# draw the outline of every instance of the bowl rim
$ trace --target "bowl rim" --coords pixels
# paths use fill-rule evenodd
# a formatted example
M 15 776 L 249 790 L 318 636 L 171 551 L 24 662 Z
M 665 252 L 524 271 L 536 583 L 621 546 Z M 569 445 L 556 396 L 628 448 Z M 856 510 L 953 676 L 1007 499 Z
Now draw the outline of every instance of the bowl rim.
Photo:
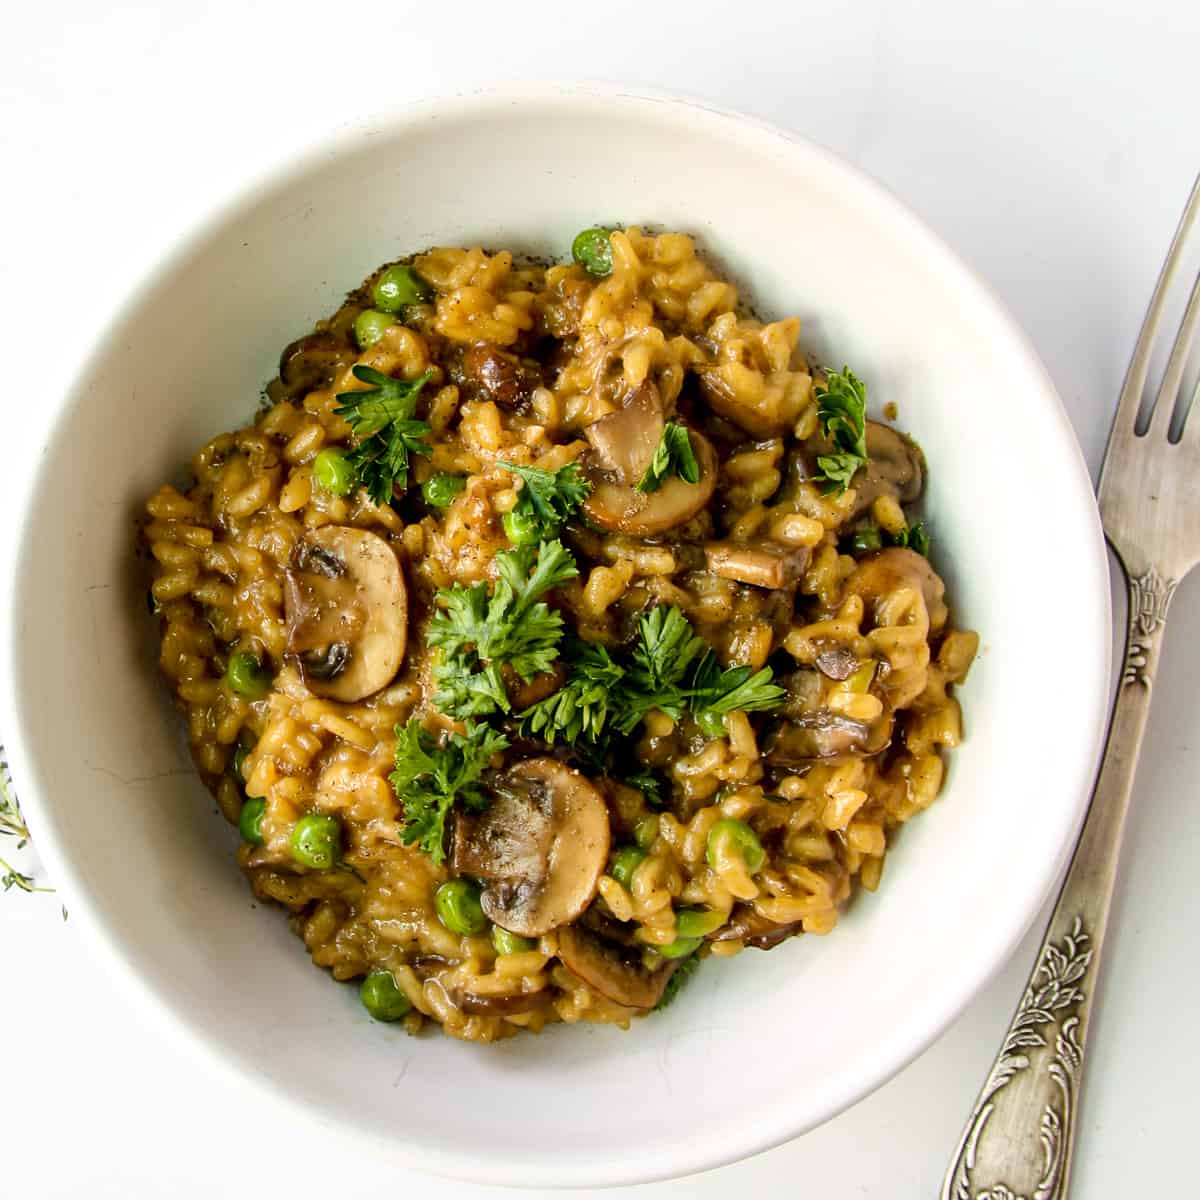
M 0 673 L 0 727 L 13 779 L 38 854 L 92 952 L 153 1022 L 187 1052 L 302 1119 L 401 1164 L 481 1184 L 535 1187 L 617 1186 L 643 1183 L 709 1170 L 773 1148 L 818 1126 L 879 1088 L 929 1047 L 1008 961 L 1060 879 L 1083 821 L 1106 730 L 1112 650 L 1108 558 L 1095 501 L 1090 504 L 1091 536 L 1086 551 L 1095 603 L 1091 611 L 1073 613 L 1075 625 L 1091 625 L 1097 649 L 1090 678 L 1079 681 L 1080 704 L 1090 705 L 1091 744 L 1074 767 L 1074 807 L 1063 805 L 1055 835 L 1036 841 L 1042 887 L 1021 904 L 1008 903 L 985 952 L 964 946 L 956 986 L 939 989 L 937 1002 L 920 1006 L 920 1018 L 899 1024 L 866 1069 L 825 1098 L 815 1115 L 795 1119 L 781 1103 L 728 1126 L 720 1137 L 627 1148 L 620 1158 L 596 1156 L 567 1169 L 473 1152 L 469 1144 L 453 1152 L 380 1136 L 291 1097 L 281 1084 L 251 1069 L 240 1056 L 177 1012 L 170 996 L 139 975 L 126 948 L 91 905 L 84 871 L 57 847 L 52 806 L 43 802 L 43 772 L 24 752 L 25 728 L 13 669 Z M 42 486 L 44 446 L 53 442 L 86 370 L 105 350 L 110 332 L 215 232 L 255 206 L 262 193 L 286 186 L 322 162 L 383 130 L 396 137 L 431 120 L 485 116 L 505 107 L 574 110 L 667 109 L 692 127 L 711 127 L 766 153 L 804 161 L 848 190 L 951 285 L 985 312 L 1004 356 L 1022 359 L 1057 430 L 1063 461 L 1062 491 L 1092 495 L 1090 476 L 1064 406 L 1037 352 L 990 286 L 885 185 L 818 142 L 767 121 L 681 92 L 593 83 L 544 82 L 474 88 L 433 96 L 302 132 L 248 170 L 222 177 L 202 200 L 158 224 L 118 271 L 65 353 L 71 384 L 46 397 L 49 415 L 27 471 L 14 490 L 17 506 L 11 532 L 12 566 L 0 581 L 0 643 L 12 665 L 20 635 L 19 564 L 25 556 L 35 500 Z

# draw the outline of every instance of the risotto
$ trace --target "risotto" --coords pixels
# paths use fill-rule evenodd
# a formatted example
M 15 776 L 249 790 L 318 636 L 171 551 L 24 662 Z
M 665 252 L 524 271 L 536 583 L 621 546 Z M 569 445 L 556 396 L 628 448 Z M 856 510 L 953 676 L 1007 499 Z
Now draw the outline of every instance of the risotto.
M 856 888 L 876 891 L 897 829 L 936 799 L 962 720 L 951 687 L 966 676 L 978 637 L 953 625 L 915 506 L 924 488 L 925 460 L 913 440 L 866 414 L 866 386 L 850 369 L 815 366 L 798 351 L 799 320 L 759 321 L 685 234 L 584 230 L 568 263 L 542 264 L 480 249 L 437 248 L 379 269 L 329 318 L 285 349 L 257 420 L 198 449 L 186 491 L 165 484 L 148 500 L 144 537 L 155 564 L 149 602 L 161 626 L 161 667 L 184 717 L 194 763 L 242 840 L 236 856 L 256 896 L 282 905 L 316 965 L 358 986 L 368 1013 L 416 1031 L 431 1020 L 456 1037 L 482 1042 L 576 1020 L 622 1024 L 664 1005 L 695 968 L 797 935 L 830 933 Z

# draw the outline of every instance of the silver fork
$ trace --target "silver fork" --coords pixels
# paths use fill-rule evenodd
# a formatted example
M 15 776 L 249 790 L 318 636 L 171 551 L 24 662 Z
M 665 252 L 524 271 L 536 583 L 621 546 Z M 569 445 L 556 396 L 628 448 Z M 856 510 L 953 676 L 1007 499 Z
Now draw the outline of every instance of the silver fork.
M 1200 177 L 1193 188 L 1159 278 L 1125 380 L 1108 443 L 1099 486 L 1099 503 L 1106 537 L 1122 564 L 1129 591 L 1129 622 L 1123 666 L 1103 759 L 1087 818 L 1032 973 L 1002 1045 L 966 1125 L 943 1184 L 941 1200 L 1061 1200 L 1067 1194 L 1086 1045 L 1121 842 L 1170 601 L 1179 581 L 1200 561 L 1200 398 L 1179 395 L 1189 350 L 1200 319 L 1200 276 L 1195 282 L 1144 434 L 1135 428 L 1167 291 L 1200 208 Z M 1176 410 L 1185 423 L 1177 441 L 1168 439 Z

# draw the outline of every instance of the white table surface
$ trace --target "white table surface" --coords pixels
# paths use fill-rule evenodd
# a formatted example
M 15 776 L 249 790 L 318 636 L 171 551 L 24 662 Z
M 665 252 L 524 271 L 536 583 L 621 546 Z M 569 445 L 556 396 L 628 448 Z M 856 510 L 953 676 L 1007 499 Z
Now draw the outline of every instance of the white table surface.
M 1063 396 L 1093 472 L 1098 468 L 1111 407 L 1166 243 L 1200 160 L 1200 4 L 1186 0 L 982 4 L 971 2 L 670 3 L 428 4 L 367 0 L 352 4 L 62 1 L 5 6 L 0 24 L 0 334 L 8 384 L 0 392 L 5 434 L 0 503 L 22 486 L 39 420 L 38 396 L 55 385 L 56 346 L 143 246 L 189 220 L 214 179 L 233 181 L 258 161 L 354 114 L 492 81 L 602 79 L 687 92 L 767 118 L 823 142 L 889 184 L 995 287 L 1036 344 Z M 0 895 L 0 1194 L 14 1199 L 286 1196 L 474 1200 L 509 1194 L 387 1169 L 312 1137 L 272 1111 L 261 1111 L 223 1075 L 141 1024 L 49 896 Z M 1133 811 L 1082 1108 L 1076 1198 L 1195 1196 L 1192 1154 L 1200 1050 L 1191 1023 L 1200 986 L 1197 679 L 1200 675 L 1200 578 L 1179 590 Z M 1035 934 L 934 1047 L 856 1108 L 784 1148 L 704 1176 L 627 1191 L 648 1200 L 737 1196 L 906 1199 L 935 1196 L 948 1155 L 1024 981 L 1036 944 Z M 1030 635 L 1052 639 L 1054 623 L 1068 618 L 1028 580 Z

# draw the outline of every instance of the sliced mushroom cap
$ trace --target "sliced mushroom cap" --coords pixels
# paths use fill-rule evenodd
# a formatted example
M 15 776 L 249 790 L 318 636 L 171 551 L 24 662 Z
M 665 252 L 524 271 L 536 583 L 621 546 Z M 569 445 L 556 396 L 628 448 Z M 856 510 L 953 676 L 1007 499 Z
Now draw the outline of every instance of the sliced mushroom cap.
M 280 355 L 279 376 L 285 397 L 293 398 L 332 383 L 340 370 L 355 359 L 356 351 L 347 338 L 338 336 L 331 330 L 322 330 L 304 336 L 289 344 Z
M 718 460 L 711 443 L 697 431 L 688 429 L 689 440 L 700 471 L 699 480 L 693 485 L 675 474 L 664 480 L 656 491 L 648 493 L 638 491 L 636 485 L 621 482 L 617 474 L 603 471 L 596 462 L 586 463 L 594 490 L 584 503 L 583 512 L 588 520 L 604 529 L 642 536 L 657 534 L 690 520 L 707 505 L 715 489 L 718 471 Z
M 892 547 L 866 555 L 845 582 L 845 593 L 861 596 L 868 617 L 873 619 L 877 605 L 903 587 L 913 588 L 922 594 L 932 630 L 941 630 L 949 616 L 944 600 L 944 583 L 924 556 L 904 547 Z
M 394 552 L 385 540 L 374 533 L 345 526 L 327 526 L 308 534 L 298 544 L 286 575 L 285 610 L 288 626 L 287 653 L 297 661 L 309 690 L 317 695 L 344 702 L 360 700 L 390 683 L 403 661 L 407 637 L 407 595 L 403 574 Z
M 594 991 L 615 1003 L 629 1008 L 650 1009 L 660 1000 L 667 983 L 679 963 L 669 959 L 653 970 L 646 967 L 641 949 L 606 939 L 581 925 L 572 925 L 560 930 L 558 936 L 558 953 L 563 964 Z
M 468 397 L 493 401 L 505 408 L 522 411 L 527 407 L 533 392 L 543 382 L 537 362 L 523 360 L 491 343 L 479 343 L 467 349 L 450 368 L 451 379 L 465 391 Z
M 517 992 L 503 995 L 479 994 L 471 991 L 468 985 L 449 992 L 450 1001 L 461 1011 L 471 1015 L 506 1015 L 529 1012 L 546 1007 L 552 1002 L 553 996 L 551 989 L 545 987 L 532 992 Z
M 854 674 L 860 664 L 858 659 L 850 649 L 842 645 L 834 643 L 822 647 L 815 655 L 814 664 L 821 674 L 836 681 L 844 681 Z
M 786 547 L 767 541 L 761 541 L 750 544 L 722 541 L 708 543 L 705 547 L 706 564 L 709 572 L 720 577 L 759 587 L 776 590 L 791 587 L 796 584 L 808 564 L 810 553 L 807 547 Z
M 765 757 L 771 764 L 786 767 L 801 767 L 815 760 L 853 752 L 868 755 L 879 753 L 889 743 L 893 720 L 887 709 L 880 719 L 868 725 L 825 707 L 802 716 L 776 721 L 768 729 L 763 744 Z
M 619 484 L 634 488 L 649 468 L 661 440 L 665 425 L 660 399 L 654 386 L 648 382 L 635 390 L 626 400 L 623 408 L 595 421 L 583 430 L 594 451 L 595 462 L 601 470 L 612 475 Z
M 869 419 L 866 423 L 865 439 L 868 456 L 867 465 L 858 472 L 852 483 L 855 493 L 853 515 L 857 515 L 867 510 L 880 495 L 889 495 L 904 503 L 915 501 L 922 492 L 924 480 L 924 455 L 917 444 L 888 425 Z
M 773 922 L 757 913 L 752 905 L 738 904 L 733 911 L 729 922 L 711 935 L 709 940 L 717 942 L 741 939 L 747 945 L 764 950 L 768 950 L 802 931 L 802 921 L 779 923 Z
M 607 860 L 611 840 L 607 806 L 601 793 L 580 773 L 549 757 L 522 761 L 497 779 L 493 804 L 481 814 L 461 814 L 456 820 L 453 861 L 454 870 L 486 881 L 480 898 L 484 912 L 494 923 L 511 932 L 535 938 L 577 918 L 591 902 Z

